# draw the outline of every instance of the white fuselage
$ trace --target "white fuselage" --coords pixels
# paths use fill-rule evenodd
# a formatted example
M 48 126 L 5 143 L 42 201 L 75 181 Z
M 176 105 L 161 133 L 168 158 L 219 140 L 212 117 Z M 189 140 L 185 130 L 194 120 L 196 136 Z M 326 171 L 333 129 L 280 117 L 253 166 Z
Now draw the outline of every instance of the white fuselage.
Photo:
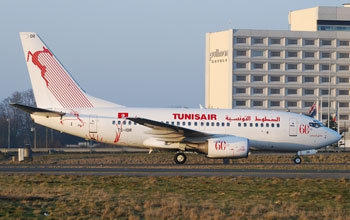
M 339 138 L 339 134 L 328 128 L 324 127 L 314 127 L 309 125 L 316 120 L 307 116 L 288 112 L 257 110 L 235 109 L 230 110 L 171 108 L 173 109 L 130 108 L 123 107 L 121 108 L 98 108 L 74 109 L 56 109 L 54 110 L 67 113 L 61 117 L 49 117 L 32 114 L 32 117 L 36 123 L 52 128 L 59 131 L 84 138 L 88 140 L 94 140 L 102 143 L 143 148 L 153 148 L 178 149 L 178 145 L 158 140 L 152 133 L 150 128 L 130 121 L 125 117 L 135 117 L 152 119 L 152 120 L 211 134 L 224 134 L 248 138 L 251 149 L 262 150 L 287 151 L 297 151 L 320 148 L 336 142 Z

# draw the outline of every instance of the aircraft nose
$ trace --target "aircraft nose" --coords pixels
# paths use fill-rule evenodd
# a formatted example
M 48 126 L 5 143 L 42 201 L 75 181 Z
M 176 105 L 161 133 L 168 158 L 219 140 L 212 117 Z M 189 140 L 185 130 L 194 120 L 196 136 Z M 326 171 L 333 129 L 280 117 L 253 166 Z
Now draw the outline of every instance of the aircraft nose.
M 331 129 L 329 131 L 331 144 L 338 142 L 341 138 L 341 135 L 337 132 Z

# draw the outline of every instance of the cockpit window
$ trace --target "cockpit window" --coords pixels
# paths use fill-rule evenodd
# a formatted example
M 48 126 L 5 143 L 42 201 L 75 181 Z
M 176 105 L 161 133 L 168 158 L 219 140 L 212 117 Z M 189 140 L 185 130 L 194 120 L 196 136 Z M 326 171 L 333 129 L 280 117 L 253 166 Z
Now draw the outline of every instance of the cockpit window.
M 313 122 L 309 122 L 309 126 L 312 127 L 317 128 L 324 127 L 324 126 L 321 122 L 314 120 Z

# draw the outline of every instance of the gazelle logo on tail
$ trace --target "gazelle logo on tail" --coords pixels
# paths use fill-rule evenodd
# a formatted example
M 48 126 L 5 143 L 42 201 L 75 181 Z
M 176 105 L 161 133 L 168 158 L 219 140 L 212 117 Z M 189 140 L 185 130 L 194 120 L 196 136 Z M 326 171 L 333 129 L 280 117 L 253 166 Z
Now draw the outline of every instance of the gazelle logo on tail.
M 41 76 L 44 81 L 46 86 L 49 91 L 60 104 L 64 108 L 89 108 L 94 107 L 86 95 L 71 77 L 68 73 L 58 61 L 51 51 L 40 41 L 40 46 L 43 50 L 36 50 L 30 49 L 30 42 L 28 42 L 29 48 L 27 54 L 27 62 L 30 62 L 36 66 L 40 71 Z M 30 74 L 37 74 L 35 70 Z M 39 40 L 34 38 L 30 38 L 30 40 Z

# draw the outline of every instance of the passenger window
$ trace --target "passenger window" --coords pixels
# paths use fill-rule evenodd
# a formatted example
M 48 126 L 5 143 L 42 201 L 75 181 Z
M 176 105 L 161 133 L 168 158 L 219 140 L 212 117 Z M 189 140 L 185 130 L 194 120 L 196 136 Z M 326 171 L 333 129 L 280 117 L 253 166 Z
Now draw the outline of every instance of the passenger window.
M 210 123 L 208 122 L 206 122 L 206 126 L 210 126 Z
M 118 121 L 118 125 L 121 125 L 121 121 Z
M 204 126 L 204 122 L 201 122 L 200 125 L 201 126 L 203 127 Z
M 278 123 L 276 125 L 278 129 L 280 126 L 280 124 Z
M 245 126 L 243 127 L 247 127 L 247 123 L 242 124 Z
M 175 123 L 178 125 L 176 126 L 180 126 L 180 122 Z
M 227 127 L 230 127 L 230 123 L 228 122 L 226 123 Z
M 169 124 L 169 121 L 166 121 L 166 124 Z
M 223 123 L 222 121 L 221 126 L 224 127 L 225 125 L 224 121 Z
M 126 121 L 123 121 L 123 125 L 126 125 Z
M 263 123 L 259 124 L 262 126 L 260 127 L 264 127 L 264 124 Z
M 272 129 L 274 126 L 273 122 L 271 125 Z
M 130 125 L 133 123 L 130 121 L 127 123 Z
M 182 125 L 185 126 L 186 126 L 186 122 L 183 122 Z
M 188 122 L 188 126 L 191 126 L 191 122 Z
M 218 123 L 217 121 L 216 126 L 218 126 L 219 128 L 220 124 L 219 121 Z
M 211 126 L 213 126 L 214 128 L 215 124 L 214 121 L 213 123 L 212 121 Z
M 197 126 L 199 124 L 196 122 L 194 122 L 194 126 Z
M 241 123 L 238 123 L 238 127 L 241 127 Z
M 113 119 L 112 124 L 115 125 L 115 121 Z
M 255 127 L 258 127 L 258 123 L 255 123 Z
M 136 121 L 135 123 L 134 121 L 134 125 L 137 125 Z
M 173 126 L 175 124 L 173 120 L 171 123 Z
M 267 122 L 266 127 L 269 127 L 269 123 L 268 124 Z
M 250 123 L 250 127 L 253 127 L 253 123 Z

